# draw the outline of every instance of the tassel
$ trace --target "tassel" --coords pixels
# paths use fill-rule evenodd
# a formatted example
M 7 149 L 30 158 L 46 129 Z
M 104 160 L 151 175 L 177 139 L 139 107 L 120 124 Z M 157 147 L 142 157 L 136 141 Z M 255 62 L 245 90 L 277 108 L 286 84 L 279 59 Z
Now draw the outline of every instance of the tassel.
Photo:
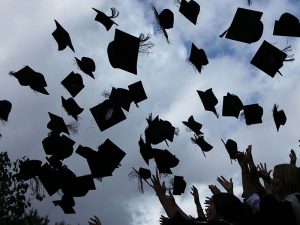
M 116 8 L 112 7 L 111 10 L 112 16 L 108 17 L 110 18 L 114 18 L 118 17 L 119 13 L 118 9 L 117 11 Z
M 66 125 L 68 130 L 69 130 L 72 135 L 78 134 L 79 127 L 79 123 L 77 121 L 74 121 L 70 122 L 70 123 Z
M 150 33 L 149 35 L 148 33 L 146 37 L 142 32 L 139 37 L 140 41 L 139 52 L 144 53 L 142 54 L 147 54 L 151 53 L 149 51 L 153 46 L 154 48 L 154 44 L 150 41 L 149 41 L 151 37 Z

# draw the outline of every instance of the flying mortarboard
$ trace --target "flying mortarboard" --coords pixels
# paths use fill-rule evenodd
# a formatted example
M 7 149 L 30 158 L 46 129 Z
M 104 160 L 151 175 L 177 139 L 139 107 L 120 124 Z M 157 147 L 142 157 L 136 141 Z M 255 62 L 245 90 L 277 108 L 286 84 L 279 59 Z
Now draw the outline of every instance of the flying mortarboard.
M 22 162 L 21 162 L 19 166 L 19 170 L 18 174 L 14 175 L 18 178 L 16 179 L 27 180 L 33 178 L 36 176 L 38 176 L 38 173 L 41 167 L 42 163 L 40 160 L 26 160 Z
M 74 214 L 76 213 L 74 209 L 72 208 L 75 206 L 75 202 L 72 196 L 65 194 L 61 197 L 63 198 L 60 200 L 53 201 L 54 205 L 56 206 L 60 206 L 66 215 L 67 214 Z
M 269 43 L 265 40 L 260 47 L 251 61 L 251 65 L 252 64 L 273 78 L 278 71 L 280 74 L 279 70 L 283 65 L 283 63 L 287 57 L 287 54 Z
M 209 151 L 214 147 L 212 146 L 204 140 L 204 136 L 203 135 L 199 136 L 195 135 L 194 138 L 191 138 L 192 142 L 198 145 L 201 149 L 205 157 L 205 153 L 203 152 L 207 152 Z
M 107 50 L 109 61 L 112 67 L 121 69 L 126 71 L 130 73 L 137 74 L 137 64 L 138 56 L 140 45 L 140 38 L 138 37 L 133 36 L 118 29 L 115 29 L 115 34 L 114 39 L 113 41 L 109 43 Z
M 0 100 L 0 120 L 8 121 L 7 120 L 12 108 L 12 104 L 7 100 Z
M 80 61 L 79 59 L 75 57 L 76 62 L 81 71 L 82 71 L 87 74 L 91 77 L 95 79 L 94 75 L 93 74 L 94 70 L 95 72 L 96 67 L 95 63 L 92 58 L 86 57 L 82 57 Z
M 43 74 L 40 73 L 35 71 L 31 68 L 29 66 L 25 66 L 25 67 L 16 72 L 9 72 L 9 74 L 15 77 L 19 81 L 20 85 L 24 86 L 28 86 L 33 90 L 41 93 L 46 95 L 50 95 L 49 94 L 45 88 L 46 86 L 47 88 L 47 84 L 43 75 Z
M 160 174 L 161 173 L 172 174 L 171 168 L 173 168 L 177 166 L 179 162 L 179 159 L 174 155 L 167 150 L 155 149 L 153 149 L 153 153 L 155 162 L 156 162 L 157 168 Z
M 49 112 L 48 113 L 50 117 L 50 120 L 48 124 L 47 123 L 47 128 L 51 130 L 53 132 L 59 134 L 62 132 L 69 134 L 69 132 L 67 126 L 64 121 L 63 118 Z
M 54 20 L 56 25 L 56 29 L 52 34 L 52 35 L 56 41 L 58 45 L 58 49 L 59 51 L 64 50 L 67 46 L 71 48 L 74 53 L 75 51 L 72 44 L 71 39 L 68 32 L 55 20 Z
M 206 111 L 210 111 L 214 113 L 217 117 L 218 118 L 219 116 L 215 108 L 218 102 L 218 100 L 214 94 L 212 90 L 212 88 L 208 89 L 205 92 L 197 90 L 197 92 L 201 100 Z
M 259 104 L 249 104 L 251 105 L 246 105 L 243 107 L 244 117 L 247 125 L 262 123 L 263 109 Z
M 41 182 L 49 195 L 50 196 L 51 196 L 58 191 L 61 187 L 61 185 L 59 181 L 60 180 L 60 176 L 57 170 L 54 169 L 50 167 L 48 163 L 45 163 L 40 169 L 38 173 L 38 176 Z
M 130 106 L 132 102 L 133 101 L 131 96 L 129 90 L 128 90 L 121 88 L 115 88 L 113 87 L 110 95 L 109 98 L 115 105 L 122 108 L 127 111 L 129 111 L 130 107 Z
M 78 115 L 81 114 L 84 109 L 79 106 L 73 98 L 65 99 L 61 95 L 62 105 L 68 114 L 69 115 L 71 115 L 77 122 L 78 118 Z
M 196 2 L 194 0 L 190 0 L 188 3 L 186 0 L 181 0 L 180 3 L 180 5 L 179 12 L 185 16 L 189 21 L 196 25 L 197 21 L 197 18 L 200 11 L 200 5 Z
M 299 19 L 297 18 L 293 15 L 289 13 L 285 13 L 283 14 L 282 14 L 279 20 L 280 21 L 275 21 L 275 27 L 274 25 L 273 35 L 283 36 L 300 37 L 300 26 Z
M 181 122 L 185 125 L 194 132 L 195 132 L 196 135 L 199 135 L 204 134 L 200 131 L 202 127 L 202 124 L 201 124 L 194 120 L 194 119 L 193 115 L 191 115 L 188 120 L 189 121 L 183 121 Z
M 195 66 L 199 73 L 201 73 L 202 67 L 203 66 L 208 64 L 209 63 L 205 52 L 203 49 L 198 49 L 192 42 L 191 52 L 190 54 L 189 61 Z
M 234 159 L 234 161 L 237 157 L 238 149 L 237 144 L 234 140 L 230 139 L 229 138 L 226 142 L 226 144 L 223 140 L 222 138 L 221 140 L 225 146 L 226 149 L 229 155 L 231 160 Z
M 136 105 L 140 102 L 146 99 L 147 99 L 147 95 L 146 95 L 143 85 L 141 81 L 138 81 L 138 82 L 131 84 L 128 86 L 130 94 L 132 98 L 132 99 Z
M 73 197 L 82 197 L 86 195 L 90 190 L 94 190 L 96 189 L 94 181 L 92 175 L 84 175 L 86 176 L 82 176 L 76 177 L 72 183 L 72 187 L 70 191 Z
M 223 101 L 222 116 L 229 116 L 238 118 L 241 110 L 243 109 L 243 104 L 242 102 L 237 95 L 233 95 L 233 94 L 228 93 L 226 94 L 228 95 L 223 97 Z
M 119 13 L 115 8 L 111 8 L 111 10 L 112 16 L 108 16 L 102 12 L 94 8 L 91 8 L 97 12 L 97 16 L 96 14 L 95 20 L 99 22 L 104 25 L 107 31 L 112 27 L 113 23 L 114 24 L 118 26 L 119 25 L 112 20 L 112 19 L 117 17 L 119 14 Z
M 166 29 L 170 29 L 173 28 L 174 20 L 174 15 L 172 11 L 168 9 L 165 9 L 158 13 L 154 5 L 152 5 L 153 10 L 154 12 L 155 18 L 160 28 L 160 29 L 163 33 L 168 43 L 169 43 L 168 35 L 166 31 Z
M 228 39 L 234 40 L 250 44 L 251 43 L 258 41 L 261 37 L 263 32 L 263 24 L 260 20 L 262 16 L 263 13 L 258 11 L 251 10 L 242 8 L 238 8 L 232 22 L 230 26 L 220 37 L 224 36 Z
M 71 72 L 61 83 L 68 91 L 71 95 L 73 98 L 85 87 L 83 83 L 83 80 L 80 74 L 72 72 Z
M 142 138 L 141 136 L 140 139 L 138 143 L 139 143 L 140 150 L 140 154 L 141 154 L 144 160 L 147 164 L 148 166 L 149 164 L 149 160 L 153 158 L 154 157 L 153 155 L 152 148 L 150 143 L 145 143 L 143 139 Z
M 180 195 L 184 193 L 186 186 L 186 181 L 185 181 L 183 176 L 174 176 L 173 194 L 174 195 Z
M 277 131 L 279 131 L 280 125 L 285 125 L 287 119 L 285 114 L 283 110 L 279 110 L 278 112 L 278 105 L 274 104 L 273 111 L 273 115 L 274 121 L 276 125 Z

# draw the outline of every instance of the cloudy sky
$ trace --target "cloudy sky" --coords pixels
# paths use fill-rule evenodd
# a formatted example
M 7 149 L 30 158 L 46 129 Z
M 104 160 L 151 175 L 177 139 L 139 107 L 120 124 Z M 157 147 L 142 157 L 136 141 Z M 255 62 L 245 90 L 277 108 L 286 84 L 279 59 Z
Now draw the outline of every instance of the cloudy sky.
M 236 195 L 241 195 L 241 183 L 239 167 L 235 161 L 232 165 L 220 138 L 226 140 L 230 138 L 237 141 L 239 149 L 243 152 L 249 144 L 253 144 L 253 155 L 256 162 L 266 162 L 271 169 L 275 164 L 289 161 L 288 153 L 293 147 L 300 156 L 299 141 L 300 109 L 298 105 L 300 94 L 299 70 L 300 66 L 300 43 L 298 39 L 272 35 L 275 21 L 286 11 L 300 18 L 300 2 L 296 0 L 276 0 L 254 1 L 250 8 L 254 10 L 263 11 L 262 21 L 264 25 L 263 37 L 258 41 L 250 45 L 219 37 L 229 26 L 238 7 L 249 8 L 246 0 L 197 0 L 201 7 L 196 27 L 180 14 L 173 0 L 154 1 L 158 11 L 168 8 L 173 11 L 175 20 L 173 29 L 168 30 L 170 45 L 156 29 L 150 0 L 106 0 L 98 1 L 88 0 L 16 1 L 1 0 L 0 25 L 1 29 L 0 42 L 0 98 L 10 100 L 13 106 L 8 122 L 1 125 L 1 150 L 7 151 L 13 160 L 25 156 L 45 162 L 45 154 L 41 143 L 49 131 L 46 127 L 49 120 L 48 112 L 62 116 L 67 123 L 72 121 L 61 105 L 61 97 L 70 98 L 69 94 L 60 83 L 71 71 L 81 73 L 86 87 L 75 98 L 78 104 L 85 109 L 80 116 L 80 125 L 79 134 L 70 136 L 76 143 L 75 150 L 79 144 L 95 149 L 108 138 L 127 153 L 120 168 L 114 171 L 113 177 L 104 178 L 102 182 L 96 181 L 97 190 L 89 192 L 84 198 L 75 198 L 77 214 L 65 215 L 61 209 L 53 205 L 51 201 L 59 199 L 60 195 L 45 198 L 42 202 L 34 201 L 34 205 L 42 215 L 49 215 L 52 223 L 63 220 L 71 224 L 86 224 L 91 216 L 96 215 L 100 217 L 103 224 L 145 225 L 158 224 L 159 218 L 164 212 L 152 189 L 146 189 L 144 194 L 137 191 L 137 184 L 135 180 L 130 181 L 128 175 L 132 168 L 147 167 L 139 152 L 138 139 L 147 126 L 146 119 L 150 113 L 170 122 L 179 129 L 179 134 L 170 145 L 160 144 L 160 148 L 167 148 L 180 159 L 179 165 L 173 169 L 173 174 L 184 176 L 187 183 L 186 192 L 181 196 L 175 197 L 179 205 L 189 214 L 196 216 L 196 211 L 189 191 L 192 185 L 198 187 L 202 201 L 209 195 L 208 184 L 217 184 L 216 177 L 222 175 L 227 178 L 233 178 Z M 103 26 L 94 20 L 96 14 L 92 7 L 109 14 L 111 6 L 117 8 L 121 14 L 114 20 L 119 24 L 118 28 L 135 36 L 141 33 L 150 34 L 154 46 L 149 55 L 138 55 L 138 74 L 134 75 L 122 70 L 113 68 L 109 63 L 107 53 L 107 44 L 113 40 L 115 26 L 107 32 Z M 110 91 L 112 87 L 126 88 L 130 84 L 142 80 L 148 99 L 140 103 L 140 108 L 132 106 L 126 120 L 103 132 L 99 130 L 89 110 L 105 99 L 101 94 L 104 90 Z M 264 109 L 263 124 L 247 126 L 243 120 L 227 117 L 216 118 L 213 113 L 205 111 L 196 90 L 204 91 L 211 87 L 219 100 L 217 111 L 221 114 L 223 97 L 228 92 L 238 95 L 245 105 L 259 103 Z M 277 74 L 273 79 L 249 63 L 264 39 L 281 49 L 291 44 L 295 59 L 293 63 L 286 62 L 280 70 L 283 76 Z M 33 69 L 44 74 L 48 87 L 49 96 L 34 92 L 28 87 L 20 86 L 15 78 L 8 75 L 8 71 L 17 71 L 28 64 Z M 215 147 L 204 157 L 200 148 L 191 143 L 192 132 L 187 132 L 182 122 L 187 120 L 190 115 L 203 124 L 202 130 L 207 141 Z M 57 51 L 57 44 L 51 34 L 55 29 L 54 18 L 69 32 L 76 52 L 74 53 L 68 48 L 63 51 Z M 196 72 L 188 61 L 190 50 L 192 43 L 206 51 L 209 61 L 200 74 Z M 92 57 L 96 64 L 95 80 L 80 72 L 74 62 L 74 58 L 83 56 Z M 63 162 L 79 176 L 89 174 L 89 169 L 85 159 L 75 153 Z M 277 133 L 271 110 L 276 102 L 284 110 L 287 117 L 287 122 Z M 153 170 L 155 166 L 153 162 L 149 168 Z

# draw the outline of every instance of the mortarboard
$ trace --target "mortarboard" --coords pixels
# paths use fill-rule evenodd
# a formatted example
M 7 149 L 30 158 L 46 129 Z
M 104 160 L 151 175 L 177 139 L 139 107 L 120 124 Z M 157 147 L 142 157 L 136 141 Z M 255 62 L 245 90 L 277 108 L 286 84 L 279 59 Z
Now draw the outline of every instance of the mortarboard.
M 172 174 L 171 168 L 175 167 L 178 165 L 179 161 L 179 159 L 174 155 L 167 150 L 155 149 L 153 149 L 153 154 L 155 162 L 156 162 L 157 168 L 160 174 L 161 173 Z
M 129 91 L 132 99 L 136 105 L 140 102 L 148 98 L 147 97 L 147 96 L 144 89 L 143 85 L 141 81 L 138 81 L 138 82 L 131 84 L 128 86 Z
M 158 144 L 163 141 L 170 140 L 168 141 L 172 142 L 175 134 L 175 129 L 169 121 L 160 119 L 159 116 L 156 116 L 153 120 L 151 113 L 148 119 L 147 118 L 148 126 L 145 130 L 145 135 L 146 143 L 154 144 Z
M 152 5 L 153 10 L 154 12 L 155 18 L 160 28 L 160 29 L 163 33 L 168 43 L 169 43 L 168 36 L 166 29 L 170 29 L 173 28 L 174 20 L 174 15 L 172 11 L 168 9 L 165 9 L 158 13 L 154 5 Z
M 65 194 L 61 197 L 63 198 L 60 200 L 53 201 L 54 205 L 56 206 L 60 206 L 66 215 L 67 214 L 72 214 L 76 213 L 73 208 L 75 206 L 75 202 L 72 196 Z
M 61 188 L 60 177 L 59 172 L 53 168 L 50 167 L 48 163 L 45 163 L 40 169 L 38 172 L 38 176 L 41 182 L 49 195 L 50 196 L 51 196 L 55 193 Z
M 273 111 L 273 115 L 274 121 L 276 125 L 277 131 L 279 130 L 280 126 L 281 125 L 285 125 L 287 119 L 285 114 L 283 110 L 279 110 L 278 112 L 278 105 L 274 104 Z
M 47 128 L 51 130 L 53 132 L 59 134 L 62 132 L 69 134 L 69 132 L 67 126 L 64 121 L 63 118 L 49 112 L 48 113 L 50 117 L 50 120 L 48 124 L 47 123 Z
M 108 31 L 112 26 L 114 24 L 119 25 L 112 20 L 112 19 L 117 17 L 119 14 L 119 13 L 115 8 L 111 8 L 112 16 L 108 16 L 102 12 L 94 8 L 91 8 L 97 12 L 97 14 L 95 18 L 95 20 L 99 22 L 104 26 L 105 26 L 106 30 Z
M 143 139 L 142 138 L 141 136 L 140 139 L 138 143 L 139 143 L 140 150 L 140 154 L 141 154 L 144 160 L 147 164 L 148 166 L 149 164 L 149 159 L 151 159 L 155 156 L 153 156 L 152 148 L 150 143 L 145 143 Z
M 191 115 L 188 120 L 189 121 L 183 121 L 181 122 L 194 132 L 197 134 L 195 135 L 199 135 L 204 134 L 199 130 L 202 128 L 202 124 L 201 124 L 194 120 L 194 119 L 193 115 Z
M 242 102 L 237 95 L 232 95 L 234 94 L 227 93 L 227 96 L 223 96 L 223 101 L 222 116 L 229 116 L 238 118 L 241 110 L 243 109 L 243 104 Z
M 199 49 L 192 43 L 191 51 L 189 59 L 190 62 L 195 66 L 199 73 L 201 73 L 202 67 L 203 65 L 207 65 L 209 63 L 205 52 L 203 49 Z
M 279 73 L 279 69 L 283 66 L 283 62 L 284 62 L 287 56 L 287 54 L 269 43 L 265 40 L 260 47 L 251 61 L 251 65 L 252 64 L 267 74 L 273 78 L 278 71 Z
M 72 183 L 72 187 L 70 191 L 73 197 L 82 197 L 86 195 L 90 190 L 94 190 L 96 189 L 94 181 L 92 175 L 86 175 L 84 176 L 76 177 Z
M 243 107 L 244 117 L 247 125 L 262 123 L 263 109 L 259 104 L 249 104 L 251 105 L 246 105 Z
M 283 36 L 300 37 L 300 26 L 299 19 L 297 18 L 293 15 L 289 13 L 285 13 L 283 14 L 282 14 L 279 20 L 280 21 L 275 21 L 275 27 L 274 25 L 273 35 Z
M 42 163 L 40 160 L 26 160 L 22 162 L 21 162 L 19 166 L 19 172 L 15 175 L 17 179 L 26 180 L 30 179 L 36 176 L 38 176 L 38 173 L 41 167 Z
M 191 138 L 192 141 L 200 147 L 205 157 L 204 151 L 205 152 L 211 151 L 210 150 L 214 147 L 212 146 L 204 140 L 204 139 L 203 135 L 199 136 L 195 135 L 194 138 Z
M 188 3 L 186 0 L 181 0 L 180 3 L 180 5 L 179 12 L 183 15 L 191 22 L 196 25 L 197 21 L 197 18 L 200 11 L 200 5 L 196 2 L 194 0 L 190 0 Z
M 114 104 L 111 100 L 106 100 L 101 103 L 91 108 L 90 109 L 91 112 L 101 132 L 109 128 L 126 119 L 126 117 L 124 113 L 121 108 L 115 105 Z
M 35 71 L 31 68 L 29 66 L 25 66 L 25 67 L 16 72 L 9 72 L 9 74 L 15 77 L 19 81 L 20 85 L 24 86 L 28 86 L 33 90 L 41 93 L 46 95 L 50 95 L 49 94 L 45 88 L 46 86 L 47 88 L 47 84 L 43 75 L 43 74 L 40 73 Z
M 133 167 L 132 166 L 133 171 L 130 172 L 128 176 L 131 178 L 129 179 L 136 178 L 138 179 L 138 190 L 143 193 L 144 191 L 144 181 L 150 186 L 152 185 L 146 180 L 150 178 L 151 178 L 151 171 L 148 169 L 141 167 L 140 167 L 138 171 Z
M 121 88 L 115 88 L 113 87 L 110 95 L 109 98 L 115 105 L 122 108 L 127 111 L 129 111 L 130 107 L 130 106 L 132 102 L 133 101 L 131 96 L 129 90 L 128 90 Z
M 230 26 L 220 37 L 224 36 L 228 39 L 234 40 L 250 44 L 251 43 L 258 41 L 261 37 L 263 32 L 263 24 L 260 20 L 262 16 L 263 13 L 258 11 L 250 10 L 251 9 L 238 8 L 232 22 Z
M 95 79 L 94 75 L 93 74 L 94 70 L 95 72 L 96 67 L 95 63 L 92 58 L 86 57 L 82 57 L 80 61 L 79 59 L 75 57 L 76 62 L 81 71 L 82 71 L 87 74 L 91 77 Z
M 75 51 L 72 44 L 71 39 L 68 32 L 55 20 L 54 20 L 56 25 L 56 29 L 52 34 L 52 35 L 56 41 L 58 45 L 58 49 L 59 51 L 64 50 L 67 46 L 71 48 L 74 53 Z
M 174 195 L 180 195 L 184 193 L 186 186 L 186 181 L 185 181 L 183 176 L 174 176 L 173 194 Z
M 84 109 L 79 106 L 73 98 L 65 99 L 61 95 L 62 105 L 68 114 L 69 115 L 73 117 L 77 122 L 78 119 L 78 115 L 81 114 Z
M 237 144 L 234 140 L 230 139 L 229 138 L 226 142 L 226 144 L 223 140 L 222 138 L 221 140 L 225 146 L 226 149 L 230 157 L 230 159 L 234 159 L 234 161 L 237 157 L 238 149 Z
M 217 117 L 217 118 L 219 117 L 217 112 L 216 111 L 215 106 L 217 105 L 218 101 L 218 100 L 214 94 L 212 90 L 212 88 L 208 89 L 205 92 L 197 90 L 197 92 L 201 100 L 206 111 L 210 111 L 214 113 Z
M 151 178 L 151 171 L 148 169 L 141 167 L 140 167 L 138 172 L 141 178 L 146 180 L 147 179 Z
M 71 95 L 74 98 L 84 87 L 83 80 L 80 74 L 72 72 L 61 82 L 61 83 L 68 91 Z
M 115 29 L 115 34 L 114 39 L 113 41 L 109 43 L 107 50 L 109 61 L 112 67 L 114 68 L 118 68 L 126 71 L 130 73 L 137 74 L 137 64 L 138 56 L 140 45 L 140 38 L 133 36 L 118 29 Z
M 7 120 L 12 108 L 12 104 L 7 100 L 0 100 L 0 120 L 8 121 Z

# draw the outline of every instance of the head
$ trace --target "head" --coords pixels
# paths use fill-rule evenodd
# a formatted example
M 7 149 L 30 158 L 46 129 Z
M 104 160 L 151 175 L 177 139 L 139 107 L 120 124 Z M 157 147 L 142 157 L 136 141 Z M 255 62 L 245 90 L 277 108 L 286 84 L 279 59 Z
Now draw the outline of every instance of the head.
M 279 164 L 274 167 L 273 176 L 273 178 L 271 182 L 272 191 L 275 196 L 278 200 L 282 200 L 288 195 L 299 191 L 298 170 L 296 166 L 289 164 Z

